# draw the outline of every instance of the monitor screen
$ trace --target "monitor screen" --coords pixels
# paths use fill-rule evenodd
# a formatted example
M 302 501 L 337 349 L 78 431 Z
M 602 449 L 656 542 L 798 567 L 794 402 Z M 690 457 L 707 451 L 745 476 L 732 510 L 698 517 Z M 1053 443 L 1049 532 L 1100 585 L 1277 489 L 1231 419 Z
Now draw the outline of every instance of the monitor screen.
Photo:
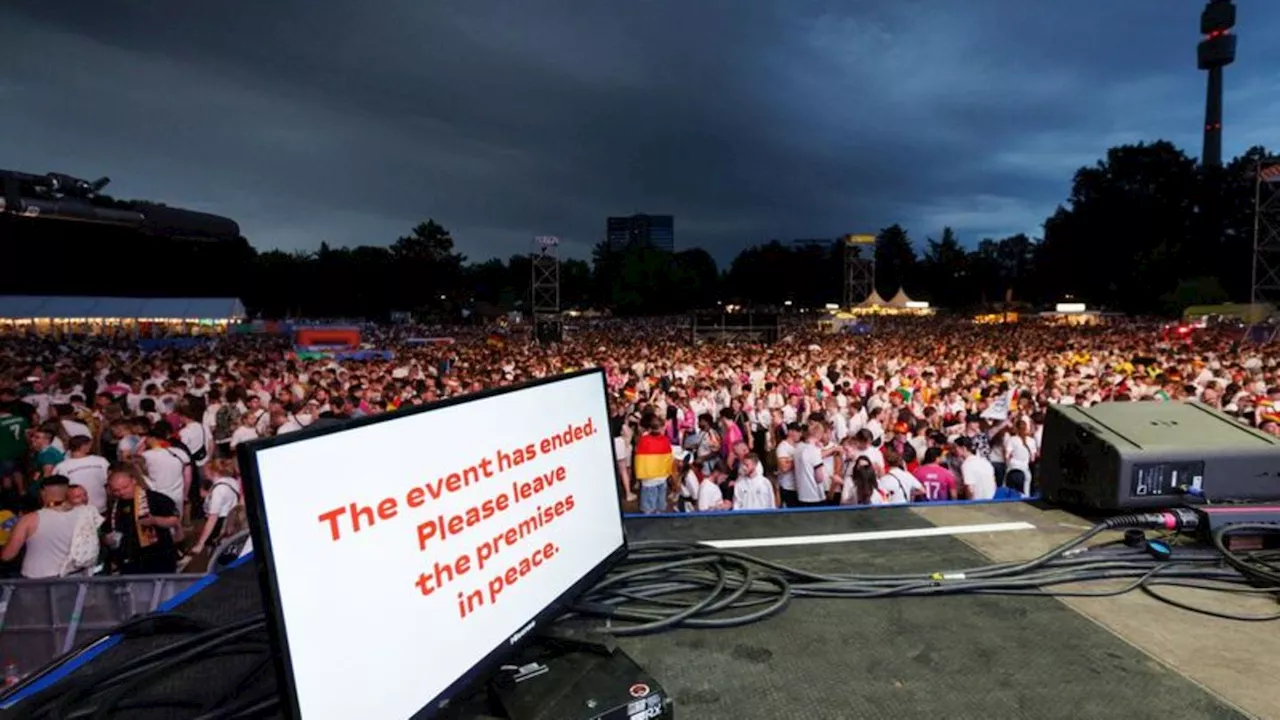
M 277 661 L 281 694 L 288 716 L 314 720 L 330 718 L 431 718 L 450 697 L 496 666 L 626 553 L 619 488 L 602 371 L 586 371 L 529 384 L 248 443 L 239 449 L 247 503 Z

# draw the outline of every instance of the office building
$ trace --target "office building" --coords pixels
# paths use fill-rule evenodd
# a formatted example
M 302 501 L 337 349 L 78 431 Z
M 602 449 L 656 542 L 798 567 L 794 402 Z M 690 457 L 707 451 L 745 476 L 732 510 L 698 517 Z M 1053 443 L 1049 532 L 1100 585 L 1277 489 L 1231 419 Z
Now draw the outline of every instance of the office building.
M 626 217 L 610 217 L 607 221 L 606 237 L 608 245 L 612 248 L 620 248 L 636 242 L 642 243 L 659 250 L 670 252 L 674 252 L 674 221 L 672 215 L 657 215 L 637 214 Z

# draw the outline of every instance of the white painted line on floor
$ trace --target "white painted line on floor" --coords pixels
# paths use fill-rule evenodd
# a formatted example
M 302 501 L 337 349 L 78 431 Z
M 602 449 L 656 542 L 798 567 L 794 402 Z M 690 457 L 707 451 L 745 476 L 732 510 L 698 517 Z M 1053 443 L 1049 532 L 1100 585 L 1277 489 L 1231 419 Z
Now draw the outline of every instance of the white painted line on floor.
M 741 549 L 746 548 L 792 546 L 928 537 L 1027 530 L 1034 530 L 1035 526 L 1026 522 L 1008 522 L 1002 523 L 928 527 L 924 528 L 815 535 L 754 538 L 700 541 L 704 544 L 721 549 Z

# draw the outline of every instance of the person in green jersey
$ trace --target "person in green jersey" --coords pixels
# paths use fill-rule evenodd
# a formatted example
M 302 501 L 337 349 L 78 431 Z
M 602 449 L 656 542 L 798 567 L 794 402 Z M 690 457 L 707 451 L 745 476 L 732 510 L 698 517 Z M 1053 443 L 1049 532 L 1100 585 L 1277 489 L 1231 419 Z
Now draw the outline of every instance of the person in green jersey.
M 25 417 L 11 412 L 11 408 L 6 404 L 0 404 L 0 504 L 7 505 L 16 498 L 20 497 L 22 492 L 22 470 L 27 454 L 27 439 L 29 424 Z

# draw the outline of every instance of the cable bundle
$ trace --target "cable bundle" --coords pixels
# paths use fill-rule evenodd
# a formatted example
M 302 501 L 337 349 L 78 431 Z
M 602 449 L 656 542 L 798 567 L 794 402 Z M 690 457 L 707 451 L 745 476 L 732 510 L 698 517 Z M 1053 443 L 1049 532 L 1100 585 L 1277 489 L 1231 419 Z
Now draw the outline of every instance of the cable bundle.
M 1222 532 L 1214 535 L 1215 548 L 1179 547 L 1170 560 L 1157 559 L 1147 549 L 1110 542 L 1086 546 L 1088 541 L 1104 531 L 1132 527 L 1167 527 L 1165 519 L 1151 514 L 1116 517 L 1032 560 L 942 572 L 907 574 L 829 574 L 813 572 L 737 552 L 691 543 L 661 541 L 632 543 L 628 558 L 573 606 L 574 613 L 608 620 L 607 631 L 619 636 L 645 634 L 680 627 L 731 627 L 750 623 L 782 611 L 793 598 L 842 598 L 857 599 L 972 594 L 1059 597 L 1107 597 L 1137 591 L 1184 610 L 1225 619 L 1245 621 L 1280 620 L 1280 614 L 1240 615 L 1191 605 L 1156 590 L 1165 585 L 1222 592 L 1280 595 L 1280 552 L 1239 556 L 1225 547 Z M 1126 580 L 1123 586 L 1095 590 L 1054 589 L 1063 585 Z M 1275 526 L 1236 526 L 1227 530 L 1278 530 Z
M 263 615 L 221 625 L 210 624 L 176 613 L 158 613 L 136 617 L 113 631 L 128 638 L 180 635 L 182 639 L 168 642 L 153 650 L 101 669 L 78 673 L 16 706 L 13 720 L 96 720 L 115 717 L 182 717 L 200 720 L 245 720 L 275 716 L 278 705 L 277 690 L 270 671 L 272 653 Z M 178 673 L 193 670 L 201 677 L 219 679 L 219 692 L 203 700 L 190 691 L 182 695 L 161 695 L 154 690 Z M 211 660 L 231 658 L 237 670 L 225 675 L 212 670 Z
M 631 543 L 629 555 L 571 608 L 570 616 L 606 619 L 604 630 L 618 636 L 632 636 L 679 628 L 729 628 L 757 622 L 784 611 L 794 598 L 838 598 L 859 599 L 969 594 L 1059 597 L 1108 597 L 1139 590 L 1162 602 L 1197 613 L 1231 620 L 1266 621 L 1280 619 L 1280 614 L 1238 615 L 1190 605 L 1155 589 L 1166 585 L 1224 592 L 1280 595 L 1280 550 L 1240 553 L 1229 548 L 1232 533 L 1280 534 L 1280 525 L 1233 525 L 1211 533 L 1211 547 L 1179 546 L 1163 560 L 1144 547 L 1112 542 L 1085 544 L 1104 531 L 1133 527 L 1178 529 L 1170 513 L 1116 517 L 1032 560 L 932 573 L 896 574 L 828 574 L 804 570 L 738 552 L 692 543 L 661 541 Z M 115 717 L 193 717 L 203 720 L 244 720 L 276 716 L 279 706 L 264 618 L 260 615 L 224 625 L 211 625 L 174 612 L 137 617 L 114 631 L 129 638 L 175 635 L 181 638 L 115 665 L 84 671 L 20 704 L 11 717 L 23 720 L 94 720 Z M 234 678 L 215 692 L 202 686 L 204 697 L 180 696 L 164 695 L 154 690 L 179 673 L 195 671 L 201 677 Z M 1126 581 L 1122 585 L 1095 590 L 1056 589 L 1065 584 Z M 220 658 L 229 662 L 220 673 L 215 663 Z
M 1211 542 L 1227 564 L 1234 568 L 1243 576 L 1247 577 L 1264 586 L 1280 586 L 1280 549 L 1262 550 L 1240 554 L 1227 547 L 1227 541 L 1231 535 L 1239 533 L 1250 533 L 1261 536 L 1280 535 L 1280 525 L 1257 523 L 1243 523 L 1225 526 L 1212 533 Z

